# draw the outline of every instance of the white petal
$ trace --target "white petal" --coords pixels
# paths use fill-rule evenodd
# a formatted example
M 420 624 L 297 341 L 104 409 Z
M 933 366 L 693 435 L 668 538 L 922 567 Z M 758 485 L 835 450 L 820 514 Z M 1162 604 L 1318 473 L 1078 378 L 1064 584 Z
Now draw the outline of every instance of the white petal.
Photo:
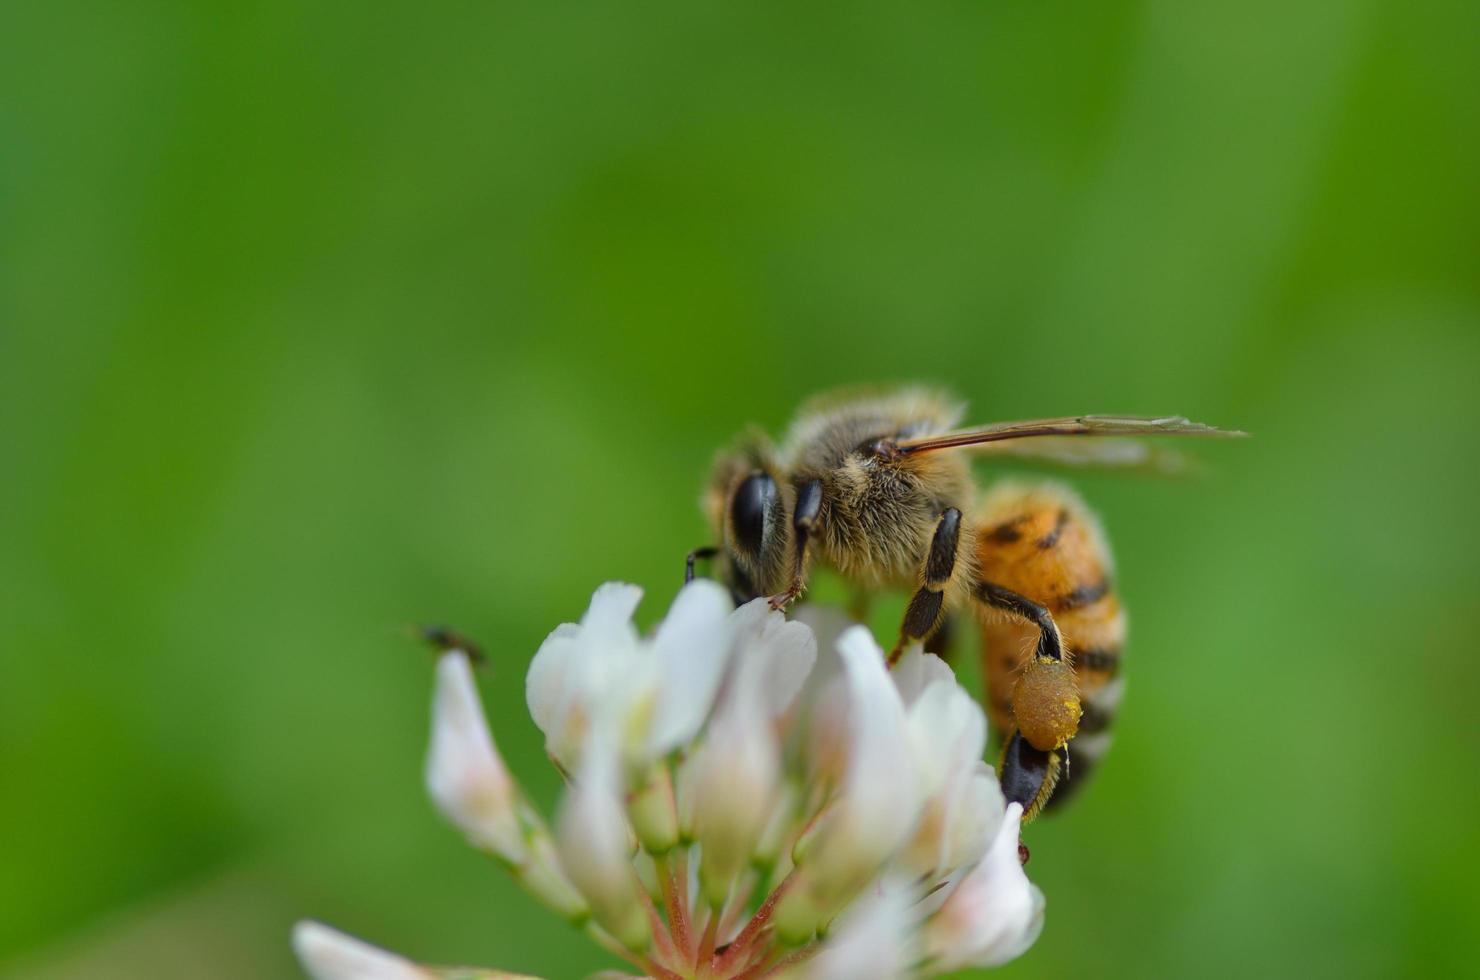
M 635 585 L 617 582 L 608 582 L 598 587 L 593 596 L 580 624 L 583 630 L 601 637 L 611 634 L 629 634 L 635 637 L 635 630 L 630 620 L 642 596 L 642 589 Z
M 736 607 L 729 615 L 730 629 L 740 643 L 760 634 L 766 621 L 772 613 L 768 597 L 759 597 Z
M 891 671 L 905 705 L 912 705 L 923 691 L 937 681 L 946 681 L 955 686 L 956 679 L 953 670 L 937 655 L 925 652 L 919 643 L 907 647 L 900 660 Z
M 1017 853 L 1021 806 L 1011 803 L 997 835 L 985 857 L 962 880 L 925 928 L 927 952 L 933 959 L 932 967 L 941 971 L 973 967 L 993 967 L 1019 956 L 1031 946 L 1042 929 L 1044 908 L 1043 894 L 1027 880 Z
M 813 693 L 809 703 L 805 691 L 803 697 L 807 713 L 803 750 L 805 754 L 804 763 L 808 783 L 826 788 L 839 784 L 845 774 L 849 752 L 849 700 L 846 678 L 835 676 Z
M 652 641 L 660 690 L 652 726 L 648 734 L 648 751 L 656 757 L 693 738 L 707 718 L 726 666 L 731 647 L 731 635 L 726 622 L 733 606 L 726 591 L 712 580 L 696 579 L 681 590 Z
M 950 677 L 933 680 L 915 699 L 908 711 L 909 738 L 926 807 L 903 860 L 914 873 L 940 876 L 964 861 L 975 861 L 986 848 L 982 829 L 988 820 L 993 830 L 1003 808 L 998 794 L 994 813 L 974 810 L 980 802 L 992 803 L 995 779 L 989 787 L 977 784 L 991 775 L 981 760 L 986 740 L 986 718 L 977 702 Z
M 583 751 L 581 767 L 562 804 L 557 826 L 557 847 L 562 865 L 572 882 L 586 897 L 598 922 L 629 946 L 638 947 L 646 942 L 649 927 L 637 899 L 632 861 L 634 841 L 622 807 L 620 765 L 615 741 L 607 734 L 594 731 Z
M 438 809 L 478 847 L 517 864 L 525 857 L 516 810 L 517 792 L 494 743 L 477 692 L 468 658 L 458 650 L 443 655 L 438 662 L 430 744 L 426 767 L 427 787 Z
M 885 667 L 883 653 L 867 629 L 857 625 L 844 633 L 838 644 L 848 682 L 849 696 L 850 753 L 843 804 L 859 818 L 859 830 L 870 838 L 871 847 L 885 853 L 899 843 L 917 816 L 921 803 L 907 734 L 904 707 Z
M 807 604 L 798 610 L 794 621 L 807 626 L 813 634 L 814 662 L 795 701 L 795 722 L 803 736 L 792 741 L 790 747 L 803 753 L 803 757 L 795 762 L 804 768 L 810 781 L 830 782 L 841 774 L 846 723 L 844 704 L 846 700 L 841 661 L 837 651 L 837 640 L 852 623 L 834 607 Z
M 562 624 L 549 634 L 531 661 L 526 677 L 526 701 L 531 717 L 547 738 L 547 750 L 559 758 L 560 754 L 554 751 L 554 746 L 566 740 L 566 725 L 569 711 L 576 694 L 575 679 L 578 675 L 579 639 L 581 628 L 574 624 Z
M 934 681 L 915 699 L 908 712 L 911 745 L 923 792 L 928 795 L 940 791 L 952 777 L 967 776 L 982 757 L 986 740 L 986 722 L 984 713 L 975 700 L 952 679 Z
M 899 884 L 874 884 L 870 893 L 858 899 L 840 919 L 837 928 L 830 930 L 822 951 L 807 967 L 804 974 L 809 980 L 894 980 L 911 975 L 911 967 L 918 958 L 913 927 L 910 890 Z
M 741 663 L 727 696 L 717 709 L 703 743 L 686 769 L 694 832 L 704 851 L 699 873 L 705 894 L 713 906 L 722 904 L 736 875 L 747 866 L 776 802 L 780 777 L 780 749 L 760 686 L 761 670 Z
M 866 628 L 859 626 L 846 631 L 838 642 L 848 689 L 848 761 L 841 791 L 827 818 L 818 828 L 815 843 L 801 860 L 814 900 L 825 913 L 827 904 L 863 882 L 905 841 L 921 811 L 922 800 L 919 793 L 903 705 L 884 665 L 883 654 Z
M 433 974 L 398 955 L 376 947 L 317 922 L 305 920 L 294 925 L 292 940 L 293 948 L 304 968 L 314 980 L 429 980 Z
M 816 641 L 819 659 L 817 668 L 825 675 L 818 680 L 826 680 L 826 676 L 841 671 L 841 663 L 836 653 L 838 641 L 843 633 L 856 624 L 844 612 L 832 606 L 808 603 L 801 606 L 795 613 L 794 621 L 803 623 L 811 629 Z
M 953 869 L 979 861 L 995 838 L 1004 818 L 1005 802 L 995 773 L 984 763 L 978 763 L 975 773 L 961 786 L 960 792 L 942 803 L 945 815 L 937 866 L 941 869 Z
M 753 660 L 763 664 L 764 675 L 761 685 L 770 715 L 777 716 L 786 710 L 796 698 L 814 667 L 817 657 L 817 643 L 811 629 L 803 623 L 786 620 L 781 612 L 773 612 L 763 621 L 761 632 L 747 649 L 742 649 L 739 655 L 745 663 Z

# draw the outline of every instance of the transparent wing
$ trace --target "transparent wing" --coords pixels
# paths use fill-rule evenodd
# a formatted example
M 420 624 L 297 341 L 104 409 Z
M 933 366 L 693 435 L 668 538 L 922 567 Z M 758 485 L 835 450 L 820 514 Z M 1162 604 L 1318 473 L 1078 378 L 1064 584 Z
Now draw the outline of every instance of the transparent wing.
M 1160 477 L 1193 477 L 1206 474 L 1206 465 L 1200 460 L 1170 447 L 1166 443 L 1125 437 L 1107 437 L 1089 440 L 1057 436 L 1043 436 L 976 446 L 982 457 L 990 459 L 1008 458 L 1067 469 L 1102 470 Z
M 1088 415 L 1082 416 L 1000 423 L 901 441 L 896 448 L 902 453 L 911 454 L 951 448 L 978 446 L 1015 440 L 1046 437 L 1125 436 L 1177 435 L 1233 438 L 1246 436 L 1243 432 L 1219 429 L 1178 416 L 1158 417 Z

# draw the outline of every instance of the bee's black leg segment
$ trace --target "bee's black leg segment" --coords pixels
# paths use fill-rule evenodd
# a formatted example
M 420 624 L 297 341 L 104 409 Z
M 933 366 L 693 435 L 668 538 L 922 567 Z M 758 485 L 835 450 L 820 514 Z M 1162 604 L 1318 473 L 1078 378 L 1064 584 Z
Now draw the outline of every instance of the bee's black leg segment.
M 999 781 L 1004 797 L 1008 803 L 1017 802 L 1024 808 L 1023 821 L 1027 822 L 1037 816 L 1052 795 L 1066 760 L 1065 749 L 1046 751 L 1035 749 L 1015 731 L 1005 745 L 999 772 Z
M 956 618 L 948 613 L 942 615 L 937 629 L 924 641 L 924 650 L 928 653 L 932 653 L 940 657 L 944 660 L 949 660 L 952 640 L 955 633 Z
M 771 608 L 781 609 L 801 595 L 804 589 L 806 551 L 811 533 L 815 526 L 821 512 L 824 498 L 822 480 L 814 479 L 798 487 L 793 518 L 794 540 L 794 554 L 792 575 L 788 587 L 784 592 L 771 597 Z
M 905 646 L 910 642 L 927 640 L 934 634 L 943 621 L 944 591 L 954 571 L 960 539 L 961 511 L 951 506 L 941 513 L 923 569 L 922 584 L 914 594 L 907 608 L 901 628 L 900 638 L 889 658 L 891 664 L 897 661 Z
M 693 550 L 686 556 L 684 583 L 687 584 L 695 578 L 695 564 L 697 560 L 708 560 L 718 555 L 718 548 L 711 546 L 704 546 Z
M 1036 625 L 1041 630 L 1037 653 L 1055 660 L 1061 660 L 1063 656 L 1062 638 L 1057 626 L 1047 608 L 1019 594 L 992 583 L 980 583 L 976 588 L 976 595 L 979 600 L 992 607 L 1011 613 Z

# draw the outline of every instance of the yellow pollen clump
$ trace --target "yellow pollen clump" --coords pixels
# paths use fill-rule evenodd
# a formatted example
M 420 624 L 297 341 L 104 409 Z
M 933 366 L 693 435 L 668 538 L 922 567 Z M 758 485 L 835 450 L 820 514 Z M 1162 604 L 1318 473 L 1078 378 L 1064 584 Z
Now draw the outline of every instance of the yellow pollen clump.
M 1046 657 L 1034 657 L 1026 663 L 1014 689 L 1012 699 L 1013 714 L 1018 729 L 1030 745 L 1042 752 L 1061 748 L 1075 735 L 1082 712 L 1081 705 L 1073 670 L 1061 661 Z

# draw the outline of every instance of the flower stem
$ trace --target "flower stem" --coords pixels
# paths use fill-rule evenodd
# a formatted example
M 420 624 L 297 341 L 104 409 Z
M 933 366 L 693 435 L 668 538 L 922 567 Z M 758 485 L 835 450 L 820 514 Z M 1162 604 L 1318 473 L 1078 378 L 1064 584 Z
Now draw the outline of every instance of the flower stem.
M 758 873 L 753 869 L 747 871 L 732 895 L 722 915 L 718 935 L 723 936 L 730 935 L 746 909 L 759 877 Z
M 721 917 L 721 910 L 712 908 L 708 911 L 707 921 L 699 944 L 695 962 L 697 977 L 704 978 L 711 976 L 711 970 L 714 965 L 714 954 L 716 938 Z
M 821 948 L 820 943 L 814 942 L 794 951 L 769 964 L 764 962 L 755 965 L 736 976 L 733 980 L 759 980 L 777 975 L 805 961 L 817 953 Z
M 682 962 L 676 951 L 667 925 L 659 913 L 646 887 L 639 878 L 637 882 L 637 892 L 649 919 L 649 924 L 655 940 L 655 955 L 658 960 L 668 966 L 676 965 Z
M 688 960 L 694 955 L 694 949 L 690 937 L 687 907 L 680 894 L 676 864 L 666 855 L 653 857 L 654 858 L 669 924 L 677 954 L 681 959 Z
M 684 980 L 679 974 L 653 961 L 650 957 L 635 953 L 625 947 L 612 936 L 593 922 L 587 924 L 586 932 L 597 944 L 610 953 L 626 961 L 656 980 Z
M 723 976 L 748 958 L 751 945 L 768 922 L 777 904 L 796 879 L 796 874 L 794 870 L 786 876 L 764 901 L 755 914 L 725 952 L 716 965 L 716 973 Z

